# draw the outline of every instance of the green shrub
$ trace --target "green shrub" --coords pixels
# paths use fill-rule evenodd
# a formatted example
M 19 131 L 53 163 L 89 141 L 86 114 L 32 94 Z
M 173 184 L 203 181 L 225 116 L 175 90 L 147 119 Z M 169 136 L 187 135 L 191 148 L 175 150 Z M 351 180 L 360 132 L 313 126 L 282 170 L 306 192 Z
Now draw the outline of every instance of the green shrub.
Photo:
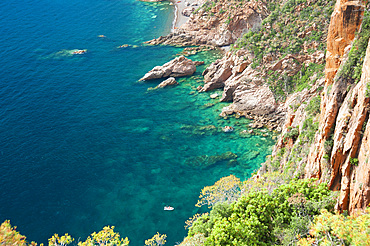
M 188 237 L 190 237 L 201 234 L 205 237 L 204 245 L 212 246 L 221 245 L 267 245 L 280 244 L 285 241 L 290 240 L 294 236 L 285 236 L 280 233 L 282 231 L 297 231 L 303 234 L 308 234 L 308 229 L 312 216 L 317 215 L 322 208 L 332 210 L 334 205 L 333 193 L 327 189 L 325 184 L 316 184 L 314 180 L 305 179 L 307 180 L 294 180 L 289 183 L 276 188 L 270 192 L 266 189 L 259 190 L 253 188 L 245 191 L 244 195 L 235 202 L 230 204 L 223 203 L 219 203 L 213 207 L 209 215 L 202 216 L 192 224 L 189 230 Z
M 292 139 L 293 141 L 293 142 L 298 138 L 299 134 L 299 128 L 297 127 L 293 128 L 290 128 L 288 132 L 284 134 L 283 139 L 284 143 L 285 142 L 289 139 Z
M 323 210 L 320 215 L 316 217 L 314 222 L 310 230 L 310 237 L 300 239 L 298 245 L 304 246 L 315 245 L 347 245 L 370 246 L 370 235 L 369 231 L 370 219 L 370 208 L 367 208 L 365 213 L 355 214 L 356 215 L 347 216 L 343 214 L 333 214 L 327 211 Z
M 366 88 L 365 97 L 368 98 L 370 97 L 370 83 L 369 81 L 366 85 Z
M 358 158 L 349 158 L 349 161 L 351 165 L 358 166 L 359 161 Z

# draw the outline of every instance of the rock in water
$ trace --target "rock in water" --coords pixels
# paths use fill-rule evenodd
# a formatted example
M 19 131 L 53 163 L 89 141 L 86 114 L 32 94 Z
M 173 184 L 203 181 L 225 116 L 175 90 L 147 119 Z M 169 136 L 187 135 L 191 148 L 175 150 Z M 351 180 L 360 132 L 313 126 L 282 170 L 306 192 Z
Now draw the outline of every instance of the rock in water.
M 218 93 L 213 93 L 215 94 L 211 94 L 210 97 L 210 98 L 214 99 L 218 97 L 219 96 Z
M 163 88 L 167 86 L 174 85 L 178 85 L 178 83 L 175 79 L 174 77 L 171 77 L 167 79 L 159 84 L 156 88 Z
M 197 63 L 183 56 L 180 56 L 166 63 L 162 66 L 157 66 L 147 73 L 146 73 L 144 77 L 140 79 L 140 81 L 147 80 L 162 78 L 175 77 L 179 77 L 191 75 L 196 71 L 196 65 Z

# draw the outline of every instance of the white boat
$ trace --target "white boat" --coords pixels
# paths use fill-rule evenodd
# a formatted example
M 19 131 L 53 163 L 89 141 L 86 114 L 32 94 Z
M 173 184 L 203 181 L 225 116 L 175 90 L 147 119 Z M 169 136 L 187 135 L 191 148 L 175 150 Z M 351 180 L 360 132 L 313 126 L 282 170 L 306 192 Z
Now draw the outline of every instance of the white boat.
M 174 209 L 174 207 L 169 206 L 165 206 L 164 209 L 164 210 L 169 211 L 175 210 Z

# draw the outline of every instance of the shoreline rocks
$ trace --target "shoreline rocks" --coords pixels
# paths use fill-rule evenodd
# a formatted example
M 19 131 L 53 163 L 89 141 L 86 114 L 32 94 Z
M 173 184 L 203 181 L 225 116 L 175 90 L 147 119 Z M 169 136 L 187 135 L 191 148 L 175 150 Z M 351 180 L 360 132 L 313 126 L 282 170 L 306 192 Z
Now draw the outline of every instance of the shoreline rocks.
M 179 84 L 174 77 L 171 77 L 167 79 L 162 82 L 157 86 L 155 87 L 158 88 L 162 88 L 173 85 L 177 85 Z
M 191 60 L 182 56 L 180 56 L 168 62 L 161 66 L 157 66 L 155 67 L 144 75 L 139 81 L 142 81 L 162 78 L 175 77 L 182 77 L 191 75 L 195 73 L 197 64 L 200 65 L 200 63 L 198 62 L 194 62 Z

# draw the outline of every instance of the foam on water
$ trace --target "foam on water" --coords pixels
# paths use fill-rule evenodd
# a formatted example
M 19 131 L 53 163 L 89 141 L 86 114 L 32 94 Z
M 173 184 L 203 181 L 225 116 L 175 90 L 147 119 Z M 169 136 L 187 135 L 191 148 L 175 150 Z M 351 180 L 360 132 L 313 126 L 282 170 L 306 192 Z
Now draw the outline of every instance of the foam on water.
M 138 84 L 138 79 L 154 66 L 162 64 L 174 58 L 182 49 L 162 46 L 144 46 L 141 42 L 170 32 L 174 8 L 167 3 L 150 4 L 132 0 L 53 0 L 5 0 L 0 3 L 0 22 L 3 38 L 0 51 L 0 98 L 0 220 L 10 219 L 29 240 L 44 242 L 55 233 L 63 234 L 67 232 L 76 238 L 86 238 L 91 232 L 99 230 L 106 225 L 115 225 L 121 235 L 129 237 L 132 245 L 144 245 L 144 240 L 153 236 L 157 231 L 168 235 L 168 246 L 185 237 L 184 221 L 199 210 L 194 206 L 202 187 L 212 184 L 223 176 L 234 174 L 242 179 L 249 177 L 270 152 L 273 142 L 270 137 L 251 136 L 241 131 L 248 130 L 249 120 L 231 118 L 224 120 L 218 116 L 222 108 L 227 105 L 209 97 L 210 93 L 198 93 L 195 88 L 201 84 L 201 72 L 206 66 L 198 67 L 198 72 L 190 78 L 178 79 L 180 85 L 175 87 L 148 91 L 148 87 L 155 87 L 159 81 Z M 237 163 L 224 160 L 205 168 L 194 166 L 195 161 L 204 155 L 213 156 L 221 155 L 229 151 L 237 155 Z M 205 60 L 207 64 L 219 56 L 217 51 L 190 57 L 195 60 Z M 71 55 L 71 51 L 76 49 L 88 49 L 85 55 Z M 226 134 L 220 129 L 226 125 L 234 126 L 235 130 Z M 175 211 L 163 211 L 165 204 L 175 207 Z M 116 48 L 125 44 L 130 45 L 123 48 Z

